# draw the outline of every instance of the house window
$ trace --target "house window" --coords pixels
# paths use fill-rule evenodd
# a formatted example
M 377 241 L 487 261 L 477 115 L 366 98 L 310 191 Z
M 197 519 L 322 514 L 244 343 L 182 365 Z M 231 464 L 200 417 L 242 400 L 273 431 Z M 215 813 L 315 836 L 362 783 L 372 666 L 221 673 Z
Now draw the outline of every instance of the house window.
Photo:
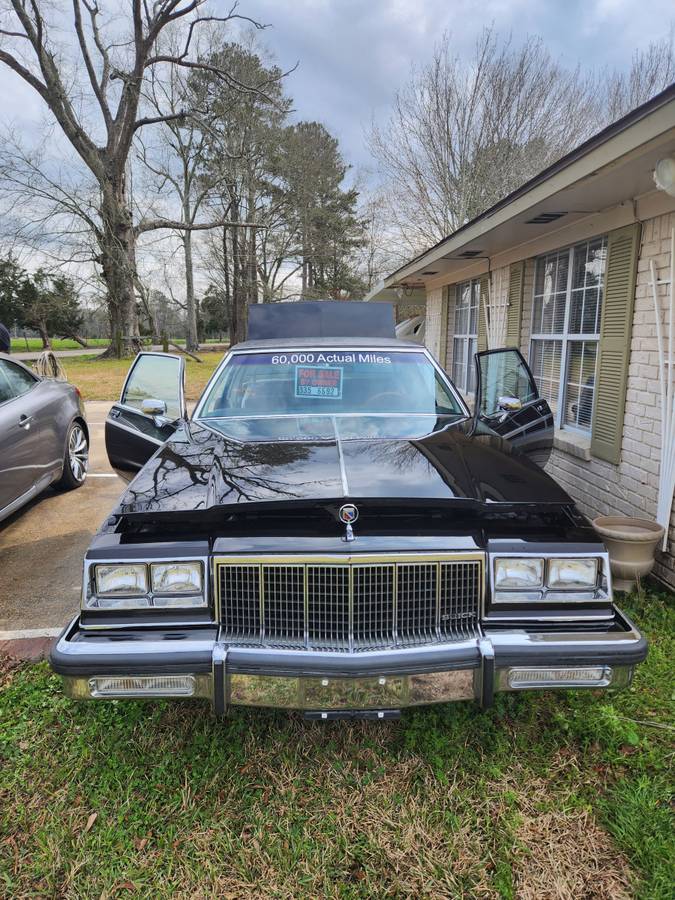
M 531 368 L 542 396 L 548 400 L 558 427 L 590 432 L 595 392 L 596 358 L 599 335 L 606 253 L 606 238 L 602 237 L 578 244 L 568 249 L 550 253 L 537 259 L 536 264 L 530 359 Z
M 475 389 L 475 371 L 473 357 L 477 350 L 477 332 L 480 289 L 479 280 L 473 280 L 456 285 L 456 296 L 454 324 L 452 367 L 452 374 L 455 385 L 464 393 L 472 393 Z

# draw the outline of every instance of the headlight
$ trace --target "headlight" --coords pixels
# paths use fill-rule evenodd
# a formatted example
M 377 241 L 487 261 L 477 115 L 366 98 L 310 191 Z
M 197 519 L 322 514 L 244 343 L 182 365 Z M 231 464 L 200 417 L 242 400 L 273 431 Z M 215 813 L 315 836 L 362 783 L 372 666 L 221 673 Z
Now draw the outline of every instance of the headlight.
M 495 588 L 500 589 L 519 589 L 531 590 L 543 587 L 544 562 L 543 558 L 496 558 L 495 563 Z
M 121 563 L 99 564 L 93 566 L 93 578 L 90 585 L 88 579 L 85 588 L 84 606 L 89 609 L 121 610 L 155 608 L 191 608 L 207 606 L 203 572 L 203 564 L 200 560 L 150 563 Z
M 558 558 L 549 561 L 548 586 L 551 590 L 582 588 L 593 588 L 597 585 L 598 560 L 593 558 L 582 558 L 578 559 Z
M 201 562 L 172 562 L 155 564 L 151 565 L 152 579 L 152 587 L 153 593 L 170 594 L 189 594 L 202 593 L 202 581 Z
M 109 565 L 98 565 L 95 570 L 97 594 L 122 597 L 133 597 L 145 595 L 148 591 L 147 567 L 143 565 L 125 564 L 127 565 L 113 564 Z

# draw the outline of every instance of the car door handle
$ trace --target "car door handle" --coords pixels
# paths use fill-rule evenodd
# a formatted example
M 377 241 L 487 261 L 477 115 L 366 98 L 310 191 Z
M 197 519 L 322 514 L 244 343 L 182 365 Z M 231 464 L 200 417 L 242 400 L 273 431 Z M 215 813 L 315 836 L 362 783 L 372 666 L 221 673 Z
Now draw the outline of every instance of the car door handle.
M 24 430 L 29 430 L 34 417 L 32 416 L 21 415 L 19 419 L 19 427 L 26 429 Z

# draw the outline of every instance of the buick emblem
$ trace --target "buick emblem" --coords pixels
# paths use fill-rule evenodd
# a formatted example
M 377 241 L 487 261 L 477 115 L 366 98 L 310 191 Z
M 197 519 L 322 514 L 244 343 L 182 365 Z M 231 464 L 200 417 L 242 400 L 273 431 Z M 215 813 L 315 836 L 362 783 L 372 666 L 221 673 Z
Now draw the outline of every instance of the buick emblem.
M 358 508 L 352 504 L 346 504 L 341 507 L 338 514 L 342 523 L 346 525 L 350 525 L 354 523 L 358 520 L 359 514 Z
M 356 522 L 359 516 L 358 508 L 352 504 L 345 504 L 340 509 L 338 515 L 339 519 L 345 526 L 345 535 L 343 540 L 347 542 L 353 542 L 355 538 L 352 527 L 352 524 Z

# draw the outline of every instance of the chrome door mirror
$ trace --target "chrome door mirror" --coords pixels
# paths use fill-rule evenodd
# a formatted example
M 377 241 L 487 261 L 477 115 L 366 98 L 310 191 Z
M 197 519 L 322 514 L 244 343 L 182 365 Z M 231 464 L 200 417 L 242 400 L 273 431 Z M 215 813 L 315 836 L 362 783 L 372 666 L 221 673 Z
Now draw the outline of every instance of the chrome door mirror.
M 167 416 L 167 406 L 165 401 L 153 398 L 143 399 L 141 406 L 141 412 L 145 415 L 152 417 L 156 427 L 161 428 L 165 425 L 171 423 L 172 419 Z
M 157 416 L 166 416 L 167 408 L 166 404 L 163 400 L 159 400 L 154 398 L 143 399 L 141 406 L 141 411 L 146 415 L 154 417 Z
M 506 412 L 518 410 L 522 408 L 522 402 L 519 398 L 510 396 L 500 396 L 497 401 L 497 406 L 498 410 Z

